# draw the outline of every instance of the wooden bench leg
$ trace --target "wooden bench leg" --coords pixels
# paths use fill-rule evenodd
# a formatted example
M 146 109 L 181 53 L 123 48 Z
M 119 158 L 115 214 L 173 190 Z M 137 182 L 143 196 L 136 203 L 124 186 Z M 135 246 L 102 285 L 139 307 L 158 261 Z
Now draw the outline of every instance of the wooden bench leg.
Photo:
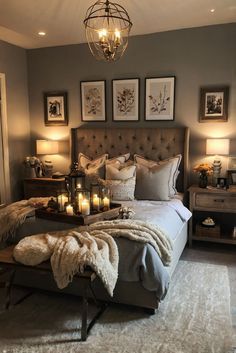
M 82 311 L 82 318 L 81 335 L 81 339 L 82 341 L 86 341 L 87 337 L 87 322 L 88 308 L 88 304 L 87 291 L 88 285 L 86 284 L 85 283 L 83 293 L 82 306 L 83 304 Z
M 11 296 L 12 286 L 14 279 L 16 271 L 14 268 L 13 270 L 11 270 L 10 276 L 8 281 L 7 281 L 5 285 L 6 293 L 5 310 L 8 310 L 11 303 Z

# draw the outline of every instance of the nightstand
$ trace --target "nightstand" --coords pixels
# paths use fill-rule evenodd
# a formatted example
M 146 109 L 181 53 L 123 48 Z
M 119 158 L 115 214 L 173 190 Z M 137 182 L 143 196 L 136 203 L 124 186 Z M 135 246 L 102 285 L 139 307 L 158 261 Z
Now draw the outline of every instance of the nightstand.
M 193 215 L 189 223 L 189 245 L 192 246 L 192 242 L 193 240 L 232 244 L 236 244 L 236 238 L 233 237 L 234 229 L 236 226 L 236 187 L 232 186 L 227 190 L 210 187 L 208 188 L 200 188 L 196 186 L 191 186 L 189 189 L 189 208 Z M 201 222 L 208 217 L 211 217 L 215 222 L 215 227 L 204 227 Z
M 31 197 L 40 197 L 53 196 L 57 196 L 57 192 L 61 190 L 65 190 L 65 179 L 63 178 L 58 179 L 46 178 L 31 178 L 29 179 L 24 179 L 24 198 L 27 199 Z

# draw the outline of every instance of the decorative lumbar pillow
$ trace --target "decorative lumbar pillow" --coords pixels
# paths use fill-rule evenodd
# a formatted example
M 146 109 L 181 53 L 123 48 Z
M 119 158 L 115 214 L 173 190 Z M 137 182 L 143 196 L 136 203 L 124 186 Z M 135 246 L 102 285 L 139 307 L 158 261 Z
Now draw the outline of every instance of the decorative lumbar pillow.
M 134 165 L 127 166 L 120 164 L 121 165 L 117 165 L 118 163 L 114 164 L 107 164 L 106 167 L 106 179 L 111 180 L 124 180 L 129 179 L 135 176 L 136 170 L 136 166 Z
M 93 160 L 88 157 L 82 153 L 79 153 L 78 164 L 79 162 L 79 167 L 83 169 L 85 173 L 85 174 L 89 175 L 92 174 L 96 174 L 100 176 L 98 177 L 104 178 L 105 172 L 105 163 L 108 158 L 108 154 L 105 154 Z
M 166 201 L 170 199 L 169 192 L 169 182 L 171 173 L 172 163 L 168 162 L 160 165 L 155 165 L 151 167 L 145 166 L 141 164 L 137 164 L 137 168 L 136 170 L 137 174 L 135 192 L 135 198 L 143 200 L 159 200 Z
M 180 154 L 173 157 L 168 158 L 168 159 L 157 161 L 149 160 L 145 158 L 142 156 L 135 154 L 134 156 L 134 160 L 136 164 L 142 165 L 148 167 L 153 167 L 157 165 L 161 165 L 167 163 L 171 163 L 171 169 L 169 181 L 169 196 L 172 197 L 177 193 L 176 186 L 177 176 L 178 178 L 179 172 L 179 167 L 182 157 Z
M 127 201 L 134 200 L 134 194 L 135 188 L 136 178 L 134 175 L 134 177 L 124 180 L 106 180 L 105 183 L 106 187 L 110 189 L 112 200 L 119 201 Z

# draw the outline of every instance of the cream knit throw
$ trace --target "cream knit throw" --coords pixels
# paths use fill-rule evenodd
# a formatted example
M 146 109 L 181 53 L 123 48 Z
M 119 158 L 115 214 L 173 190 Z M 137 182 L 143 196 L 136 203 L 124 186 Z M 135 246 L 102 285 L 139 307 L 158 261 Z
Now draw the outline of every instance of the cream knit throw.
M 170 264 L 172 246 L 170 240 L 161 229 L 141 221 L 124 220 L 108 221 L 98 222 L 88 226 L 80 227 L 79 232 L 74 230 L 70 231 L 56 232 L 52 235 L 48 234 L 44 234 L 27 237 L 20 241 L 14 250 L 14 256 L 15 260 L 26 265 L 34 266 L 50 258 L 53 274 L 59 288 L 64 288 L 72 281 L 75 274 L 83 271 L 86 266 L 90 266 L 95 271 L 102 281 L 109 294 L 112 296 L 118 275 L 118 266 L 119 256 L 117 246 L 113 238 L 116 237 L 124 237 L 132 240 L 151 244 L 156 250 L 165 265 Z
M 31 198 L 28 200 L 22 200 L 11 204 L 5 207 L 0 209 L 0 242 L 6 240 L 9 236 L 13 236 L 16 229 L 22 224 L 23 224 L 27 216 L 34 213 L 35 208 L 46 206 L 50 198 L 48 197 L 39 197 L 35 198 Z

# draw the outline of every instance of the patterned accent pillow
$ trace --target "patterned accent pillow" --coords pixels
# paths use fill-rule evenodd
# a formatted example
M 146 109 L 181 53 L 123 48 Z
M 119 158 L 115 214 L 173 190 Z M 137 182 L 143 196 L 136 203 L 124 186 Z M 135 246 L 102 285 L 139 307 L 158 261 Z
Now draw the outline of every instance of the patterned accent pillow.
M 106 180 L 105 183 L 106 187 L 110 188 L 112 200 L 119 201 L 130 201 L 134 200 L 134 194 L 136 181 L 136 177 L 134 175 L 134 177 L 124 180 Z
M 169 196 L 172 197 L 177 193 L 176 186 L 177 176 L 178 178 L 179 172 L 179 166 L 182 158 L 181 154 L 169 158 L 164 160 L 156 161 L 151 160 L 147 159 L 142 156 L 135 154 L 134 156 L 134 160 L 136 164 L 142 165 L 148 167 L 153 167 L 157 165 L 161 165 L 170 162 L 171 164 L 171 168 L 169 182 Z

